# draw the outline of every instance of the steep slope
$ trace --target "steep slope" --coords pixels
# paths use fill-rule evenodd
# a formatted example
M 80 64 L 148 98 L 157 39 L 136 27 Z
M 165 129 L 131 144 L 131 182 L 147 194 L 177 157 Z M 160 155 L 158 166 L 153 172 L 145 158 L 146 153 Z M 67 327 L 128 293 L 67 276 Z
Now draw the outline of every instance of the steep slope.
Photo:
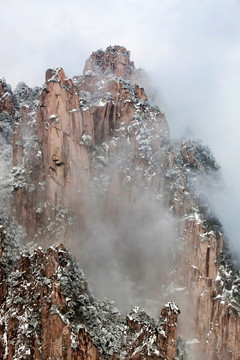
M 83 274 L 62 245 L 50 248 L 46 251 L 39 248 L 31 254 L 25 252 L 20 254 L 18 246 L 7 234 L 1 224 L 0 243 L 0 278 L 1 282 L 0 293 L 0 359 L 96 359 L 157 359 L 162 358 L 171 360 L 176 354 L 176 340 L 177 318 L 180 311 L 175 304 L 170 302 L 162 308 L 161 317 L 156 322 L 143 311 L 135 307 L 128 315 L 122 316 L 109 300 L 97 301 L 91 294 Z
M 99 282 L 98 259 L 102 257 L 102 263 L 117 252 L 118 258 L 114 263 L 123 273 L 122 278 L 134 283 L 134 292 L 136 299 L 142 297 L 160 302 L 170 298 L 178 303 L 182 312 L 179 331 L 186 339 L 192 339 L 191 352 L 194 359 L 239 359 L 239 273 L 233 266 L 220 224 L 211 211 L 204 193 L 204 186 L 219 186 L 219 169 L 209 149 L 198 141 L 188 140 L 173 142 L 170 137 L 169 130 L 165 117 L 158 108 L 152 107 L 143 88 L 138 85 L 142 80 L 143 73 L 135 69 L 128 50 L 122 47 L 115 46 L 92 54 L 85 67 L 83 75 L 68 79 L 61 68 L 47 70 L 44 88 L 29 89 L 25 84 L 20 84 L 13 94 L 3 80 L 0 87 L 2 147 L 7 150 L 12 142 L 13 167 L 9 176 L 4 178 L 4 202 L 9 218 L 21 225 L 26 234 L 24 242 L 48 246 L 58 241 L 72 248 L 91 277 Z M 160 352 L 153 355 L 137 355 L 135 344 L 125 358 L 160 358 L 164 355 L 161 340 L 153 346 Z M 87 328 L 90 338 L 92 359 L 103 354 L 103 345 L 97 346 L 91 331 Z M 52 255 L 55 260 L 66 251 L 60 247 L 45 252 L 38 251 L 39 260 Z M 80 358 L 77 352 L 57 355 L 64 358 Z M 28 267 L 36 266 L 37 259 L 28 255 Z M 171 360 L 175 355 L 175 341 L 173 348 L 166 356 Z M 10 155 L 7 151 L 5 164 L 9 164 Z M 123 341 L 123 327 L 120 332 L 118 336 Z M 160 331 L 156 325 L 148 331 Z M 56 277 L 51 274 L 52 288 Z M 83 338 L 79 339 L 78 347 L 82 347 Z M 66 336 L 71 338 L 69 325 Z M 65 325 L 62 321 L 60 328 L 62 333 Z M 73 337 L 79 337 L 75 329 Z M 109 236 L 112 242 L 105 242 Z M 58 356 L 54 353 L 46 356 Z M 175 329 L 172 338 L 176 337 Z M 114 330 L 105 330 L 110 333 Z

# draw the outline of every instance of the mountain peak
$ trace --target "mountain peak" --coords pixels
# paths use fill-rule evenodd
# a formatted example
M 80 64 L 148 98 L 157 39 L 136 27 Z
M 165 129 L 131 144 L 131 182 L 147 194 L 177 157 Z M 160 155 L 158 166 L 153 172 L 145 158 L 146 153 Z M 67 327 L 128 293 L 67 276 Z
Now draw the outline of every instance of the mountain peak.
M 215 189 L 221 189 L 219 168 L 208 147 L 195 139 L 174 141 L 170 137 L 168 125 L 165 117 L 146 95 L 144 73 L 135 69 L 128 50 L 120 46 L 109 46 L 105 51 L 101 50 L 92 53 L 86 64 L 83 75 L 68 78 L 61 67 L 47 70 L 45 86 L 31 90 L 25 83 L 20 83 L 13 93 L 4 80 L 0 80 L 0 196 L 1 200 L 0 220 L 0 359 L 38 359 L 56 358 L 77 360 L 150 359 L 185 360 L 188 354 L 195 359 L 239 360 L 240 348 L 240 272 L 232 262 L 222 226 L 211 208 L 207 195 Z M 107 297 L 114 299 L 125 315 L 121 315 L 111 301 L 96 299 L 91 293 L 82 272 L 62 245 L 54 246 L 57 241 L 71 248 L 86 273 L 92 286 L 100 298 Z M 177 318 L 180 313 L 175 303 L 179 304 L 181 314 L 178 333 L 187 340 L 187 344 L 177 336 Z M 146 314 L 141 307 L 158 317 L 156 321 Z M 40 243 L 49 250 L 42 250 L 38 247 Z M 137 304 L 129 314 L 128 308 Z
M 104 73 L 111 73 L 119 77 L 121 77 L 125 80 L 133 80 L 135 73 L 135 68 L 134 64 L 130 59 L 130 52 L 123 46 L 116 45 L 114 46 L 108 46 L 105 51 L 101 50 L 92 53 L 89 59 L 86 61 L 83 73 L 86 74 L 86 72 L 90 70 L 93 71 L 100 71 Z

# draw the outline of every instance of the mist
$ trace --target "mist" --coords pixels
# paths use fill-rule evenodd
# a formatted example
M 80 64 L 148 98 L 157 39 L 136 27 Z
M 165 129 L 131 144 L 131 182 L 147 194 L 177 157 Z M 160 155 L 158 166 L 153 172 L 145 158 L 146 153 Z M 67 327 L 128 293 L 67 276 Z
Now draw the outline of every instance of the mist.
M 148 76 L 146 91 L 152 100 L 166 116 L 172 139 L 187 138 L 199 138 L 210 147 L 221 169 L 223 181 L 217 186 L 202 185 L 202 190 L 208 198 L 211 212 L 217 216 L 222 224 L 233 253 L 239 254 L 239 214 L 240 190 L 239 186 L 240 170 L 239 162 L 240 150 L 239 136 L 240 132 L 240 80 L 240 2 L 236 0 L 223 1 L 187 0 L 161 1 L 157 0 L 85 1 L 80 0 L 35 2 L 28 0 L 0 0 L 1 7 L 0 20 L 2 55 L 0 61 L 0 74 L 14 89 L 21 80 L 32 87 L 43 85 L 46 68 L 61 66 L 69 77 L 82 73 L 85 61 L 94 50 L 117 44 L 124 46 L 131 51 L 131 58 L 137 67 L 145 69 Z M 163 205 L 156 202 L 153 194 L 144 194 L 133 204 L 123 203 L 118 212 L 106 218 L 104 211 L 97 198 L 93 198 L 94 206 L 85 234 L 81 234 L 77 240 L 81 245 L 75 253 L 96 297 L 113 299 L 123 313 L 136 305 L 143 307 L 150 315 L 157 316 L 167 298 L 176 301 L 182 312 L 179 320 L 180 332 L 190 338 L 192 311 L 187 294 L 172 292 L 168 287 L 177 254 L 177 220 L 169 215 Z M 0 147 L 4 161 L 0 163 L 1 182 L 9 170 L 11 161 L 10 146 L 1 139 Z
M 239 115 L 240 111 L 239 95 L 240 91 L 240 47 L 239 43 L 240 33 L 240 3 L 236 0 L 204 1 L 176 0 L 172 1 L 142 0 L 105 1 L 100 2 L 93 0 L 88 2 L 71 0 L 67 3 L 54 0 L 49 3 L 45 0 L 38 3 L 27 0 L 10 0 L 6 2 L 1 0 L 0 28 L 2 35 L 0 41 L 2 52 L 0 61 L 1 77 L 5 77 L 14 89 L 19 81 L 24 81 L 30 86 L 40 86 L 44 81 L 44 73 L 47 68 L 61 66 L 69 76 L 82 73 L 85 61 L 92 51 L 116 44 L 126 46 L 131 52 L 131 57 L 137 67 L 144 68 L 149 75 L 152 84 L 158 94 L 158 104 L 167 117 L 172 137 L 194 137 L 202 139 L 204 143 L 209 145 L 222 169 L 223 178 L 226 184 L 225 202 L 216 200 L 215 205 L 228 234 L 232 247 L 237 248 L 239 244 L 236 224 L 239 220 L 237 205 L 240 199 L 240 191 L 239 187 L 240 169 L 238 162 L 240 151 L 239 135 L 240 131 Z
M 79 247 L 79 261 L 95 294 L 101 298 L 107 297 L 113 299 L 120 310 L 124 312 L 130 310 L 132 306 L 140 306 L 153 316 L 158 316 L 164 301 L 164 286 L 169 283 L 170 273 L 173 269 L 177 248 L 176 242 L 177 236 L 177 222 L 155 199 L 152 195 L 146 193 L 134 203 L 122 203 L 116 212 L 106 213 L 101 207 L 96 205 L 94 213 L 90 216 L 88 229 L 85 242 Z

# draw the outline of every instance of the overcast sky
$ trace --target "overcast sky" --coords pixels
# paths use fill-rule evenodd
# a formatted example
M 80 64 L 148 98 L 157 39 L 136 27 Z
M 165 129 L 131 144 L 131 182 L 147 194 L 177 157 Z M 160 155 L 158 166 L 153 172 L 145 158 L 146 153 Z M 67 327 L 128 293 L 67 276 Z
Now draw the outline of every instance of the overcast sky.
M 126 46 L 131 52 L 131 57 L 136 66 L 146 69 L 161 96 L 160 107 L 166 114 L 173 136 L 179 136 L 186 133 L 202 138 L 204 142 L 210 146 L 223 170 L 223 174 L 229 189 L 233 191 L 234 213 L 231 217 L 231 230 L 239 221 L 239 213 L 238 206 L 240 198 L 240 87 L 240 0 L 93 0 L 50 0 L 0 0 L 0 47 L 1 51 L 0 64 L 0 77 L 4 77 L 14 88 L 18 82 L 23 80 L 30 86 L 41 86 L 44 81 L 45 70 L 50 67 L 62 66 L 68 76 L 82 73 L 84 63 L 92 51 L 116 44 Z M 229 213 L 228 206 L 220 205 Z

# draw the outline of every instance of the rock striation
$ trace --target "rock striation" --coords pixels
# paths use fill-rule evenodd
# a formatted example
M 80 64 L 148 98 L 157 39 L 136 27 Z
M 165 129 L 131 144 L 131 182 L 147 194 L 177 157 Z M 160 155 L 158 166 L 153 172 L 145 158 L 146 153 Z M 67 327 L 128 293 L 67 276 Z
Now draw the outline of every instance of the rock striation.
M 111 73 L 106 73 L 105 67 L 100 66 L 97 60 L 99 56 L 94 53 L 91 57 L 91 63 L 96 62 L 98 73 L 88 72 L 84 75 L 73 80 L 66 78 L 63 69 L 59 68 L 54 70 L 50 69 L 46 72 L 46 82 L 39 96 L 39 103 L 34 112 L 29 110 L 28 106 L 23 105 L 20 111 L 20 119 L 15 126 L 13 144 L 13 164 L 15 168 L 28 167 L 26 174 L 33 173 L 35 175 L 26 181 L 34 192 L 34 197 L 26 184 L 18 191 L 17 215 L 19 223 L 24 224 L 30 237 L 34 237 L 34 231 L 38 230 L 38 237 L 47 238 L 44 228 L 49 219 L 56 217 L 56 209 L 53 213 L 52 208 L 60 207 L 66 209 L 71 209 L 78 225 L 76 229 L 71 229 L 70 233 L 78 232 L 83 227 L 90 210 L 89 188 L 92 171 L 92 151 L 96 145 L 101 143 L 118 130 L 121 124 L 129 125 L 137 112 L 144 114 L 147 100 L 144 90 L 137 85 L 127 81 Z M 114 63 L 116 75 L 121 73 L 122 56 L 129 58 L 129 52 L 123 48 L 107 48 L 108 65 Z M 163 125 L 168 132 L 165 118 L 156 108 L 152 112 L 153 118 L 158 117 L 159 126 Z M 134 75 L 134 65 L 128 60 L 128 67 Z M 27 147 L 30 139 L 32 139 L 31 152 Z M 31 214 L 31 221 L 29 222 L 26 213 Z M 61 236 L 65 237 L 68 231 L 64 231 Z M 128 78 L 126 74 L 122 73 L 123 77 Z M 50 237 L 51 243 L 53 233 Z
M 233 264 L 222 227 L 212 211 L 204 193 L 204 187 L 219 186 L 219 168 L 209 149 L 197 140 L 171 141 L 167 120 L 158 107 L 152 106 L 140 82 L 141 74 L 130 59 L 130 53 L 122 46 L 110 46 L 104 51 L 94 52 L 87 61 L 82 75 L 69 79 L 61 68 L 47 70 L 44 88 L 31 89 L 21 82 L 13 93 L 4 80 L 0 81 L 0 104 L 1 148 L 4 152 L 4 175 L 7 168 L 12 168 L 2 180 L 4 204 L 2 214 L 3 221 L 9 218 L 24 239 L 21 247 L 43 245 L 49 250 L 39 249 L 28 253 L 15 246 L 15 260 L 11 254 L 11 243 L 1 231 L 1 275 L 0 301 L 2 318 L 0 327 L 1 359 L 37 358 L 84 359 L 186 359 L 188 354 L 189 359 L 234 360 L 239 359 L 240 299 L 239 271 Z M 160 297 L 167 299 L 157 323 L 138 308 L 123 317 L 109 301 L 98 301 L 92 295 L 81 271 L 63 245 L 48 247 L 60 242 L 73 249 L 83 251 L 91 236 L 96 236 L 95 219 L 103 225 L 110 221 L 114 230 L 121 226 L 122 216 L 135 211 L 139 202 L 146 211 L 141 213 L 139 227 L 149 222 L 152 227 L 153 211 L 165 220 L 165 214 L 174 219 L 177 230 L 174 254 L 162 271 L 158 272 L 164 261 L 153 261 L 158 279 L 157 290 L 163 289 Z M 141 251 L 123 236 L 117 245 L 118 255 L 127 252 L 136 279 L 144 262 Z M 181 339 L 176 340 L 178 308 L 171 302 L 170 298 L 180 305 L 181 312 L 178 333 L 188 341 L 185 350 Z M 159 256 L 166 250 L 158 248 Z M 146 243 L 150 238 L 146 232 Z M 8 224 L 6 232 L 10 232 Z
M 121 46 L 109 46 L 106 51 L 100 50 L 93 52 L 89 59 L 86 62 L 83 72 L 85 74 L 91 72 L 99 71 L 103 73 L 113 74 L 126 80 L 131 80 L 134 84 L 136 75 L 135 70 L 134 63 L 130 59 L 130 52 L 125 48 Z

